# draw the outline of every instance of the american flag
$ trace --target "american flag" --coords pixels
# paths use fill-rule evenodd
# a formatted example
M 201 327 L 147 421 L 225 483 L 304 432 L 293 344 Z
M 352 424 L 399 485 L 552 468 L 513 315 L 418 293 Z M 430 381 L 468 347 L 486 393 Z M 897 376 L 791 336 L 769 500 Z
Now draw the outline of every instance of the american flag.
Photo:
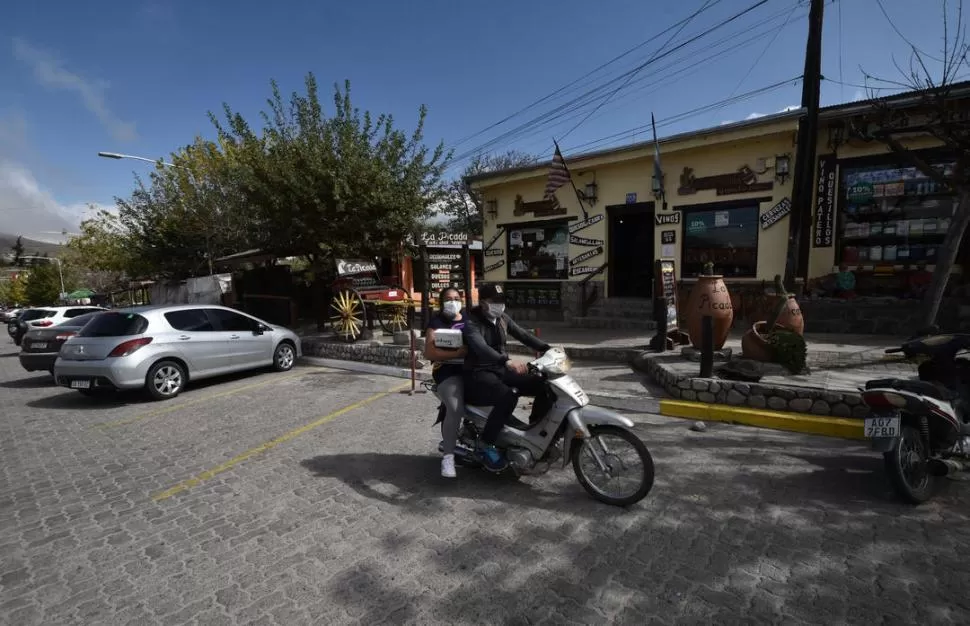
M 556 199 L 554 194 L 563 185 L 570 181 L 570 175 L 558 145 L 556 144 L 555 154 L 550 165 L 547 181 L 544 194 L 544 199 Z

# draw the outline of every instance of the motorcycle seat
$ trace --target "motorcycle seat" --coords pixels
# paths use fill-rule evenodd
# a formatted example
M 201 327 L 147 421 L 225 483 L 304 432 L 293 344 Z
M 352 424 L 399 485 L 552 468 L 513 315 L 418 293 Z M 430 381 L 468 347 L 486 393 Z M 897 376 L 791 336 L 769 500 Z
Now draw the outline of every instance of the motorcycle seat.
M 903 391 L 907 391 L 931 397 L 938 400 L 949 401 L 956 399 L 958 394 L 939 385 L 926 381 L 918 380 L 896 379 L 878 379 L 866 382 L 866 389 L 868 390 L 881 388 L 886 389 L 894 389 Z

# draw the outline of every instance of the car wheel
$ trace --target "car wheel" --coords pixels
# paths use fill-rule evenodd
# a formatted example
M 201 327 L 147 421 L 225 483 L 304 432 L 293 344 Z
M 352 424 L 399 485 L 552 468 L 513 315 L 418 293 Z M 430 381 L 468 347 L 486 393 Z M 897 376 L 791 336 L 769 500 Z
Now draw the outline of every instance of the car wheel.
M 274 353 L 273 366 L 275 371 L 280 372 L 285 372 L 291 370 L 295 364 L 296 356 L 295 348 L 289 342 L 282 342 L 277 347 Z
M 166 400 L 176 397 L 183 389 L 186 379 L 185 369 L 179 364 L 173 361 L 164 360 L 152 365 L 146 377 L 146 389 L 150 397 L 154 400 Z

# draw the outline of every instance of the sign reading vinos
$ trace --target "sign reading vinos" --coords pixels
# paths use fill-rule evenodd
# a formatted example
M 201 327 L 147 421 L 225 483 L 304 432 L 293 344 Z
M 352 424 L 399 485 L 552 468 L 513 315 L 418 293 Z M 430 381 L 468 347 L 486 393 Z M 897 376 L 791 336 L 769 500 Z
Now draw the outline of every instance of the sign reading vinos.
M 500 268 L 505 265 L 505 261 L 506 260 L 502 259 L 490 265 L 484 267 L 484 272 L 486 273 Z
M 681 212 L 674 212 L 672 213 L 657 213 L 655 217 L 656 226 L 657 225 L 680 224 L 681 220 Z
M 592 239 L 584 238 L 576 236 L 570 236 L 569 244 L 571 244 L 589 247 L 603 246 L 605 241 L 598 239 Z
M 582 253 L 573 259 L 569 261 L 570 268 L 571 267 L 595 257 L 603 253 L 604 247 L 597 247 Z
M 337 259 L 337 272 L 339 276 L 343 276 L 366 273 L 377 273 L 377 264 L 373 261 L 354 259 Z
M 568 228 L 570 234 L 576 233 L 602 221 L 606 217 L 602 214 L 591 216 L 588 218 L 570 225 Z

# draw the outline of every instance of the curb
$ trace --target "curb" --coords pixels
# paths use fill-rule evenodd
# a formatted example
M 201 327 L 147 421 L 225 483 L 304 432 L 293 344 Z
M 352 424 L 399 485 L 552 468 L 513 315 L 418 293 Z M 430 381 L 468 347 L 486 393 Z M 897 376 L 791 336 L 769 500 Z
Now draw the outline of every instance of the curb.
M 600 407 L 629 412 L 660 414 L 661 404 L 658 398 L 621 394 L 613 392 L 591 390 L 585 390 L 591 403 Z M 386 376 L 406 379 L 410 379 L 411 374 L 410 369 L 391 366 L 351 361 L 346 361 L 316 357 L 303 357 L 299 360 L 306 364 L 348 371 Z M 416 383 L 432 379 L 430 372 L 416 371 Z
M 672 417 L 739 424 L 763 428 L 838 438 L 858 440 L 864 439 L 862 420 L 808 415 L 743 407 L 665 399 L 660 401 L 660 414 L 668 417 Z

